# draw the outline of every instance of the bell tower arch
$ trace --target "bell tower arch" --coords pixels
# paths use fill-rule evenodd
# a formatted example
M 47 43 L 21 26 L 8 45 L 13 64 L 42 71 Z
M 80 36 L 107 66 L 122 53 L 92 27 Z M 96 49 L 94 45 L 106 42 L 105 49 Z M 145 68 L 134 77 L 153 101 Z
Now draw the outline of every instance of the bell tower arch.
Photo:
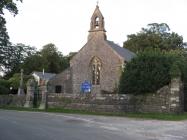
M 98 5 L 97 5 L 93 14 L 91 18 L 90 28 L 88 38 L 88 40 L 92 38 L 93 37 L 99 36 L 100 37 L 106 40 L 106 34 L 105 25 L 104 18 L 100 10 Z

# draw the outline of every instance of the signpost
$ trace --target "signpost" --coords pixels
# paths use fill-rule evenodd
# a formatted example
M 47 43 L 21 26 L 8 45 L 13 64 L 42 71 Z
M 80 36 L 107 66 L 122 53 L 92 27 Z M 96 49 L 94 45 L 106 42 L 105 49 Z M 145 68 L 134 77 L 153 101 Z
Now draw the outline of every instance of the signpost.
M 84 93 L 90 93 L 91 91 L 91 87 L 92 87 L 90 82 L 89 82 L 85 80 L 81 85 L 81 91 Z

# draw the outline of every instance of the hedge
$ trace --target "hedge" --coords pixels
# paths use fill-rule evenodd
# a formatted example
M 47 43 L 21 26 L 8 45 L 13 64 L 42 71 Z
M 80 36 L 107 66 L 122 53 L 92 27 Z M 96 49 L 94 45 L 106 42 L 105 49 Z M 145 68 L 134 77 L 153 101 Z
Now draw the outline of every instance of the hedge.
M 127 63 L 126 67 L 125 67 L 120 80 L 119 91 L 120 94 L 138 94 L 153 93 L 160 88 L 164 86 L 169 84 L 172 78 L 176 77 L 181 75 L 181 69 L 179 69 L 183 67 L 182 57 L 179 55 L 182 53 L 175 51 L 169 52 L 165 52 L 158 50 L 149 50 L 140 53 L 128 63 Z

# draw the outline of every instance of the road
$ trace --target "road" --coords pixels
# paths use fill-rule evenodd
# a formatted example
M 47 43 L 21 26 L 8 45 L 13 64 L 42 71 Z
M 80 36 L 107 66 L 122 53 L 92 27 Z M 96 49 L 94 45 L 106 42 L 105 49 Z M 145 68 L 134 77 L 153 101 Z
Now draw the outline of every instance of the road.
M 187 140 L 187 121 L 169 121 L 147 120 L 116 117 L 93 116 L 87 115 L 78 115 L 66 114 L 50 113 L 32 112 L 12 111 L 0 110 L 0 140 Z

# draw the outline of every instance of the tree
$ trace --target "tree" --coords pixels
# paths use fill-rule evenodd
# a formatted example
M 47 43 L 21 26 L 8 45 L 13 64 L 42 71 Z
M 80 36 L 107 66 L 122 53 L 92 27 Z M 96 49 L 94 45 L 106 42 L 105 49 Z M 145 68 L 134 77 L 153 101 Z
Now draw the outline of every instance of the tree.
M 69 57 L 71 56 L 63 56 L 61 52 L 59 52 L 55 45 L 51 43 L 50 43 L 46 45 L 45 45 L 40 51 L 28 57 L 25 60 L 22 66 L 22 67 L 27 75 L 33 72 L 34 71 L 42 71 L 43 69 L 47 72 L 54 73 L 58 73 L 62 71 L 68 67 L 69 67 Z
M 51 43 L 50 43 L 46 45 L 41 49 L 41 50 L 26 58 L 24 62 L 21 67 L 24 69 L 24 73 L 27 74 L 29 74 L 33 72 L 34 71 L 42 71 L 43 69 L 47 72 L 56 73 L 62 72 L 64 70 L 69 67 L 69 62 L 72 56 L 76 54 L 77 53 L 70 53 L 69 55 L 65 56 L 63 56 L 61 52 L 59 52 L 55 45 Z
M 181 52 L 179 51 L 164 52 L 157 49 L 155 50 L 151 50 L 138 53 L 137 57 L 133 58 L 126 66 L 123 73 L 122 74 L 119 87 L 119 93 L 124 94 L 138 94 L 153 93 L 160 88 L 170 83 L 171 79 L 180 76 L 180 72 L 182 72 L 182 74 L 187 73 L 183 71 L 184 67 L 184 63 L 183 56 L 181 56 Z
M 50 43 L 50 44 L 45 45 L 41 51 L 41 55 L 43 58 L 43 62 L 46 66 L 46 71 L 49 72 L 54 73 L 58 73 L 60 70 L 60 60 L 62 56 L 63 55 L 59 52 L 54 44 Z
M 185 43 L 183 43 L 183 37 L 174 32 L 170 32 L 170 30 L 169 26 L 165 23 L 157 24 L 159 23 L 151 23 L 153 24 L 148 24 L 147 28 L 142 28 L 142 30 L 136 34 L 132 34 L 127 36 L 128 40 L 124 42 L 123 47 L 127 48 L 132 51 L 136 53 L 140 51 L 144 51 L 146 49 L 154 48 L 158 48 L 162 50 L 173 50 L 180 49 L 184 48 Z
M 8 34 L 6 30 L 6 25 L 5 27 L 6 22 L 4 18 L 0 16 L 0 71 L 2 71 L 4 66 L 6 62 L 6 58 L 8 51 L 9 48 L 7 47 L 10 46 L 9 38 Z
M 27 58 L 35 54 L 36 52 L 36 48 L 32 47 L 22 44 L 15 44 L 17 45 L 12 45 L 8 47 L 8 49 L 7 53 L 5 57 L 6 62 L 4 64 L 5 69 L 4 71 L 6 75 L 6 77 L 10 77 L 15 73 L 19 72 L 21 67 L 21 66 Z
M 15 15 L 18 14 L 18 11 L 16 3 L 12 0 L 1 0 L 0 5 L 0 15 L 4 15 L 4 14 L 3 10 L 6 9 L 10 12 Z M 22 0 L 15 0 L 18 1 L 22 2 Z
M 8 94 L 9 93 L 10 83 L 8 80 L 0 79 L 0 95 L 3 94 Z
M 16 90 L 18 90 L 18 89 L 20 85 L 21 74 L 19 73 L 15 73 L 11 78 L 7 80 L 12 88 Z M 23 78 L 23 82 L 24 86 L 23 84 L 24 89 L 26 89 L 26 84 L 29 79 L 33 77 L 29 75 L 24 75 Z
M 28 57 L 27 57 L 22 66 L 22 67 L 24 70 L 24 74 L 27 74 L 28 75 L 34 71 L 42 71 L 43 69 L 47 69 L 47 68 L 44 63 L 44 61 L 41 55 L 40 56 L 40 52 L 36 52 L 38 53 L 32 55 Z
M 73 57 L 74 56 L 78 53 L 76 52 L 70 52 L 68 55 L 63 57 L 61 62 L 62 64 L 61 63 L 62 69 L 63 70 L 69 67 L 70 65 L 70 61 Z
M 9 60 L 9 58 L 7 59 L 6 55 L 10 54 L 10 48 L 9 48 L 11 44 L 9 41 L 9 38 L 6 27 L 6 21 L 4 17 L 3 18 L 4 12 L 2 12 L 6 9 L 7 10 L 15 16 L 18 12 L 17 5 L 16 7 L 16 2 L 15 2 L 12 0 L 1 0 L 0 3 L 0 71 L 1 71 L 5 70 L 6 64 Z M 22 0 L 15 0 L 18 1 L 22 2 Z

